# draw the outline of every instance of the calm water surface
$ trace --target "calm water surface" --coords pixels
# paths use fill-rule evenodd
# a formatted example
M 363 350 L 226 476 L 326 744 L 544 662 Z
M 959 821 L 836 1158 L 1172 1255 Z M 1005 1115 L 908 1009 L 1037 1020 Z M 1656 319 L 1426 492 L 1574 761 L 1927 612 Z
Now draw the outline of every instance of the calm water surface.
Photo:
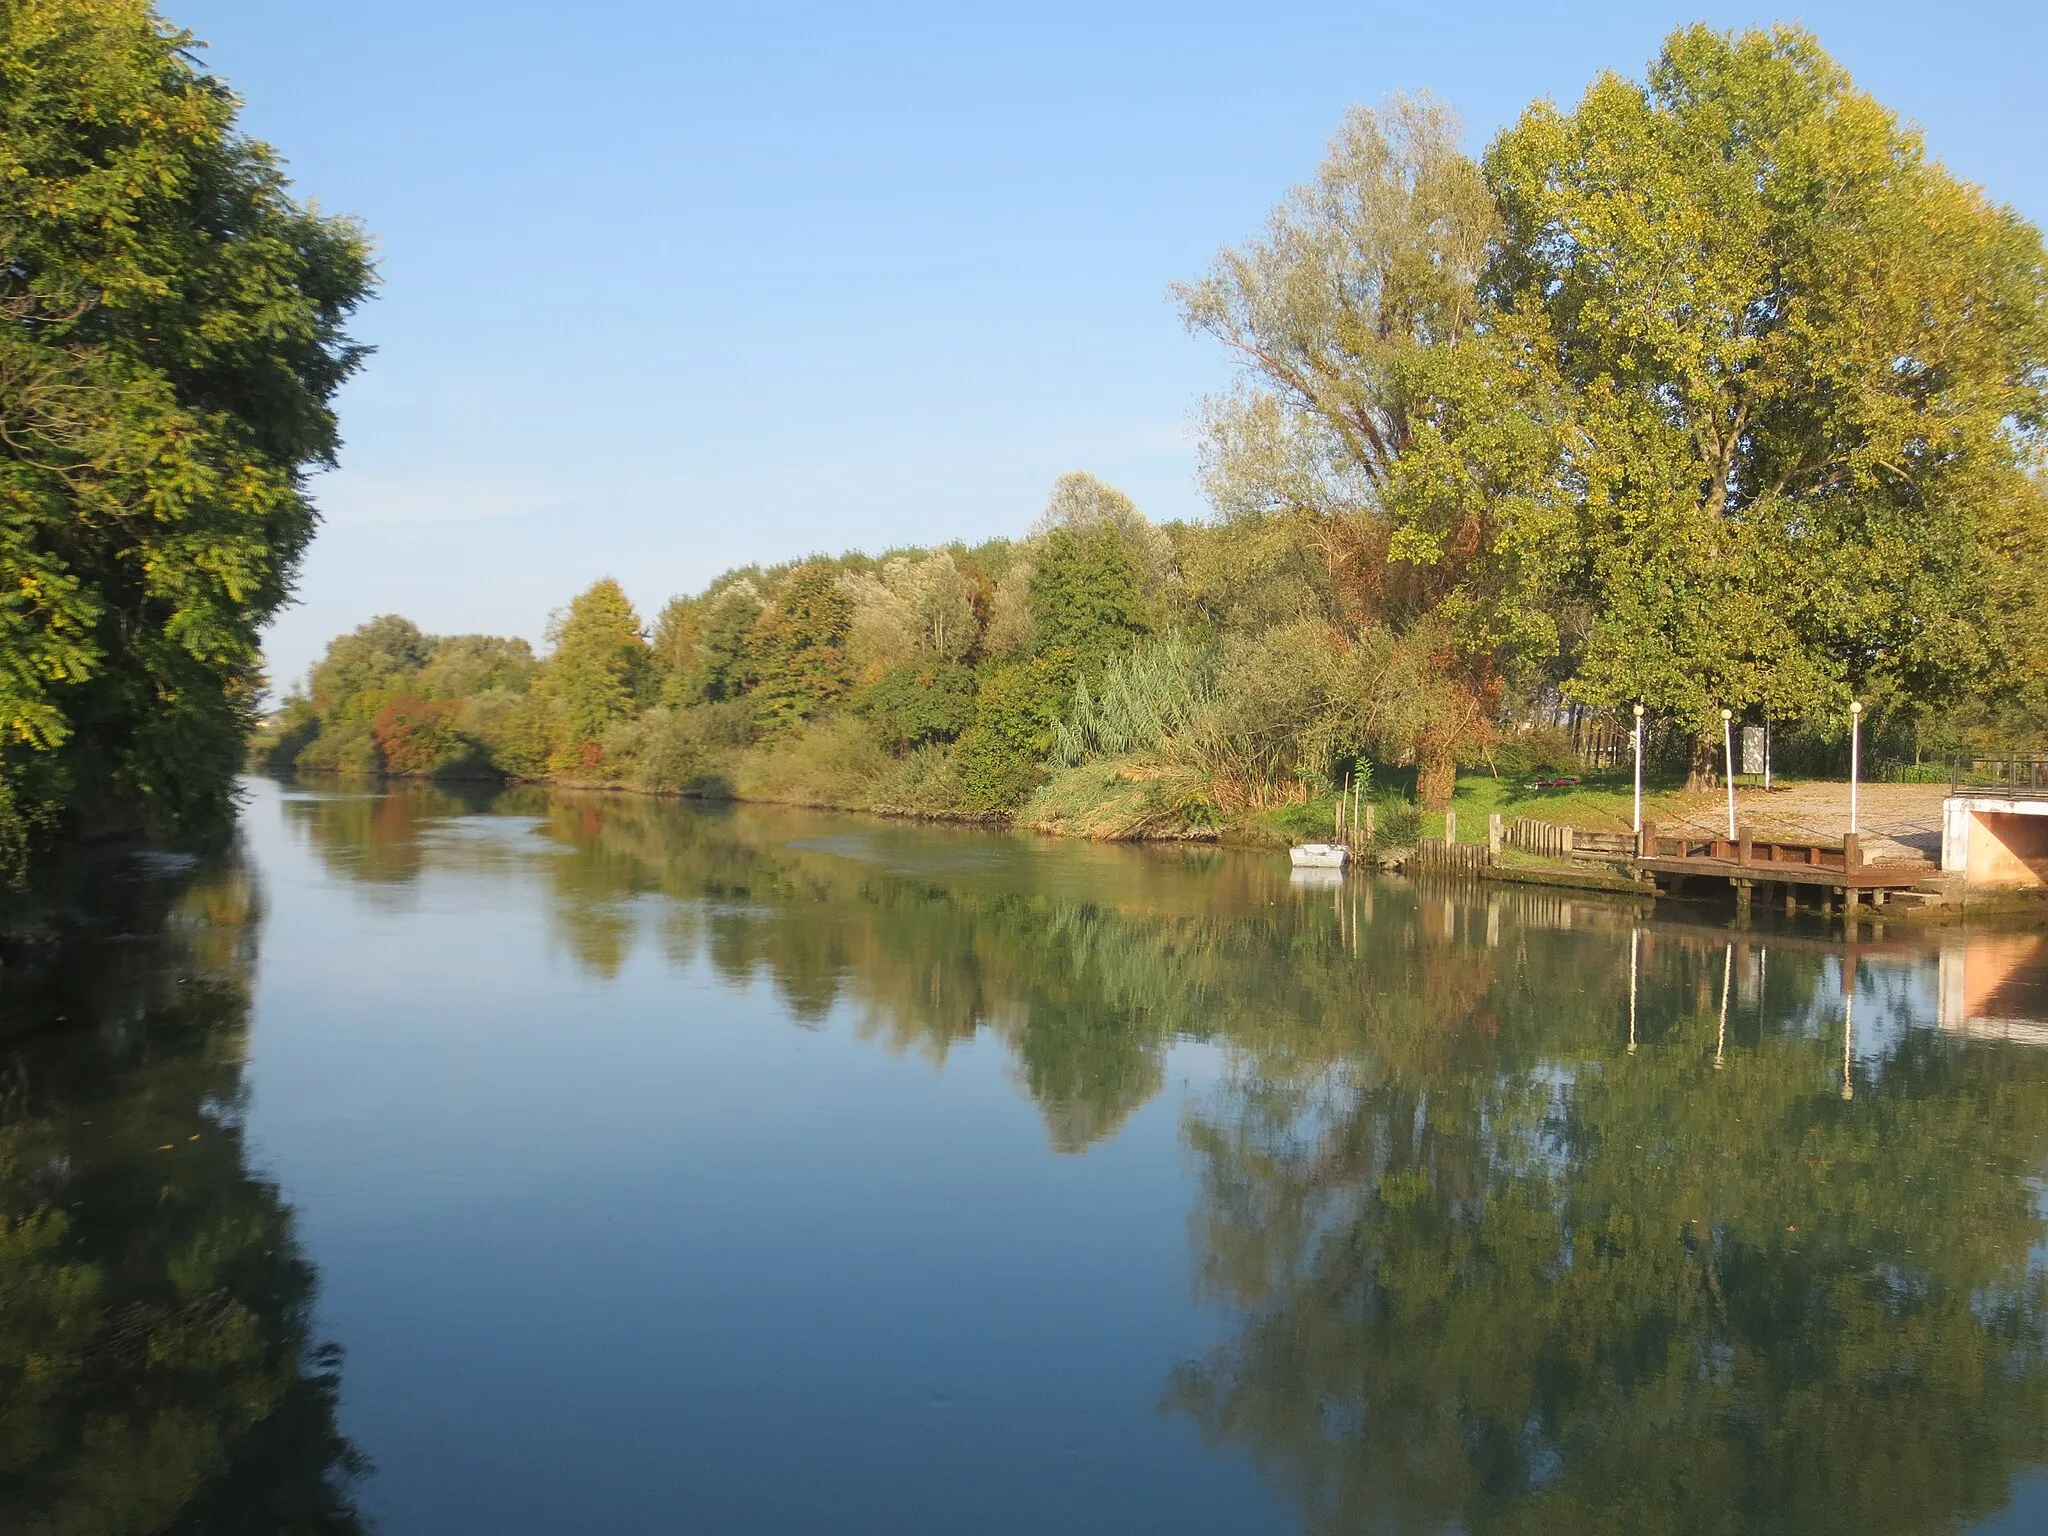
M 147 867 L 107 893 L 113 936 L 36 970 L 0 971 L 0 1530 L 28 1533 L 1313 1532 L 1986 1532 L 2048 1529 L 2048 938 L 2033 934 L 1865 935 L 1855 950 L 1822 923 L 1734 932 L 1716 910 L 1388 880 L 1304 887 L 1270 856 L 1085 846 L 785 811 L 535 794 L 340 793 L 252 784 L 241 853 L 192 871 Z

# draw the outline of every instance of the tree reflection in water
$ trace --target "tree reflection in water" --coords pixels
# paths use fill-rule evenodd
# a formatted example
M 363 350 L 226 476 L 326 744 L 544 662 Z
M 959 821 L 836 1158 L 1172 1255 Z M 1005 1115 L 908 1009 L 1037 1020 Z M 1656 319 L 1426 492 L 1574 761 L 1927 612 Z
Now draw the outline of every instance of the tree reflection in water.
M 2048 1293 L 2035 1248 L 2044 1236 L 2036 1183 L 2048 1151 L 2048 1054 L 1974 1047 L 1925 1027 L 1895 1028 L 1906 965 L 1865 964 L 1861 1000 L 1878 1042 L 1854 1056 L 1853 1096 L 1844 1097 L 1839 1017 L 1832 956 L 1706 937 L 1650 930 L 1638 1013 L 1658 1025 L 1633 1056 L 1614 1034 L 1610 993 L 1526 986 L 1529 943 L 1467 956 L 1487 965 L 1490 997 L 1455 1002 L 1422 1029 L 1492 1041 L 1485 1060 L 1446 1072 L 1396 1016 L 1381 1016 L 1349 1037 L 1247 1052 L 1227 1085 L 1190 1114 L 1186 1135 L 1202 1166 L 1196 1240 L 1202 1287 L 1240 1319 L 1233 1342 L 1176 1373 L 1165 1400 L 1288 1486 L 1313 1530 L 1936 1532 L 2003 1506 L 2011 1477 L 2048 1450 Z M 1722 985 L 1739 961 L 1756 983 L 1732 1048 L 1721 1040 Z M 1528 1026 L 1495 1032 L 1499 1000 Z
M 310 1330 L 316 1273 L 297 1251 L 291 1213 L 274 1186 L 249 1172 L 241 1139 L 241 1069 L 260 908 L 248 870 L 230 859 L 175 879 L 137 881 L 120 893 L 122 938 L 81 943 L 26 970 L 11 965 L 0 1001 L 0 1531 L 85 1536 L 361 1532 L 349 1491 L 362 1462 L 335 1425 L 339 1354 L 315 1344 Z
M 543 872 L 558 940 L 581 967 L 612 975 L 647 941 L 675 964 L 705 960 L 735 986 L 766 976 L 800 1022 L 849 1006 L 875 1042 L 936 1061 L 983 1030 L 1001 1038 L 1058 1151 L 1082 1152 L 1161 1090 L 1175 1040 L 1213 1041 L 1230 1067 L 1191 1103 L 1183 1130 L 1200 1183 L 1192 1224 L 1198 1290 L 1230 1319 L 1229 1343 L 1172 1371 L 1162 1402 L 1286 1489 L 1312 1532 L 1942 1532 L 2003 1505 L 2012 1477 L 2048 1456 L 2048 1310 L 2039 1191 L 2048 1156 L 2048 1051 L 2010 1043 L 2030 961 L 2005 956 L 1975 991 L 1947 976 L 1934 944 L 1879 946 L 1853 969 L 1819 929 L 1733 935 L 1698 914 L 1526 892 L 1362 882 L 1302 891 L 1269 862 L 1191 850 L 1090 849 L 765 810 L 533 795 L 500 803 L 533 817 L 531 846 L 465 845 L 452 862 L 514 860 Z M 337 869 L 414 870 L 438 823 L 467 807 L 415 791 L 348 830 L 323 801 L 290 806 Z M 1969 997 L 1954 1028 L 1937 1015 L 1936 992 Z

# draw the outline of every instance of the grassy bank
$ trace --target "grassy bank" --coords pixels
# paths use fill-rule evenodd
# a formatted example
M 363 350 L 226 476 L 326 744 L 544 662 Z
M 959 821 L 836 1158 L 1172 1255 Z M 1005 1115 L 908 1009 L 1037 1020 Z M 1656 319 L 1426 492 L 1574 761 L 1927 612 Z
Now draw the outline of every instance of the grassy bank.
M 1273 849 L 1334 835 L 1340 790 L 1324 790 L 1275 805 L 1219 808 L 1210 783 L 1194 770 L 1139 758 L 1101 759 L 1046 774 L 1015 813 L 982 811 L 966 805 L 951 753 L 933 746 L 899 756 L 882 749 L 856 719 L 842 717 L 812 725 L 792 739 L 706 753 L 682 783 L 654 788 L 572 773 L 508 778 L 556 787 L 806 806 L 935 821 L 1012 824 L 1050 835 L 1102 841 L 1202 841 Z M 1631 815 L 1631 783 L 1625 775 L 1594 776 L 1567 790 L 1536 790 L 1506 777 L 1475 770 L 1459 773 L 1452 802 L 1460 842 L 1484 841 L 1488 815 L 1535 818 L 1588 830 L 1627 830 Z M 1420 836 L 1443 836 L 1445 817 L 1423 814 L 1414 803 L 1414 769 L 1386 768 L 1374 770 L 1366 799 L 1381 847 L 1408 847 Z M 1695 810 L 1715 798 L 1665 783 L 1645 786 L 1644 814 L 1657 820 Z M 464 778 L 456 773 L 386 777 Z

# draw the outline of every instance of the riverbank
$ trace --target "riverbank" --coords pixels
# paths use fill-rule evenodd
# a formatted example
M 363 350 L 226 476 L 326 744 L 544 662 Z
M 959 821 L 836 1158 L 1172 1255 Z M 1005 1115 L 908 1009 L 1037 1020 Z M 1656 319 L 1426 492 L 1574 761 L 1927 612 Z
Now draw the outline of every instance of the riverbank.
M 308 766 L 292 767 L 255 755 L 250 768 L 274 776 L 332 777 L 340 781 L 529 784 L 565 790 L 843 810 L 922 822 L 1012 826 L 1054 836 L 1106 842 L 1206 842 L 1225 846 L 1277 848 L 1333 836 L 1341 790 L 1325 787 L 1281 803 L 1224 809 L 1199 774 L 1138 758 L 1100 760 L 1049 773 L 1012 809 L 967 806 L 941 754 L 917 751 L 899 759 L 875 753 L 841 733 L 813 732 L 806 752 L 742 748 L 720 756 L 676 785 L 648 786 L 605 775 L 342 772 Z M 1450 810 L 1467 836 L 1492 814 L 1545 820 L 1587 831 L 1625 831 L 1632 815 L 1631 781 L 1623 774 L 1590 774 L 1561 789 L 1536 790 L 1505 776 L 1467 770 L 1457 775 Z M 1413 768 L 1375 768 L 1363 801 L 1380 847 L 1410 849 L 1423 836 L 1443 836 L 1445 815 L 1424 812 L 1413 803 Z M 1679 824 L 1709 813 L 1720 797 L 1657 783 L 1645 788 L 1644 814 Z

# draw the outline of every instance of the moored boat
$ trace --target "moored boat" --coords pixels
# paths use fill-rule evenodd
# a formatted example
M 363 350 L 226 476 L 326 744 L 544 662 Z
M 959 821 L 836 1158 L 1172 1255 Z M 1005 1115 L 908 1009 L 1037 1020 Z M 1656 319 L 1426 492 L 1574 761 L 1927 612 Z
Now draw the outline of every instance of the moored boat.
M 1307 843 L 1290 848 L 1290 863 L 1297 868 L 1343 869 L 1348 861 L 1348 851 L 1343 845 L 1330 843 Z

